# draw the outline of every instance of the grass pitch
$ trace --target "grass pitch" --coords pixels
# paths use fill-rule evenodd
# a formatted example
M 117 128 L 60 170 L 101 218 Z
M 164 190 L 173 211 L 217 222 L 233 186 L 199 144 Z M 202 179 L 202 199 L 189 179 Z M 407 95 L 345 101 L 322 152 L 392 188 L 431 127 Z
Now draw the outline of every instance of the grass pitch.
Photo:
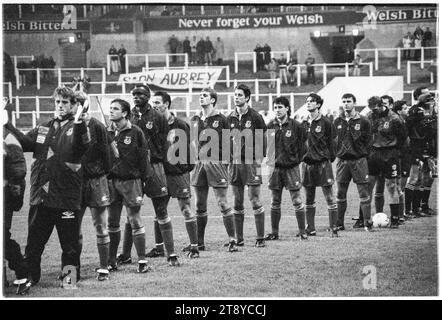
M 209 220 L 206 231 L 206 249 L 199 259 L 190 260 L 180 250 L 189 243 L 183 219 L 180 213 L 175 199 L 170 200 L 169 213 L 172 217 L 176 249 L 182 265 L 177 268 L 169 267 L 165 258 L 150 259 L 153 269 L 152 273 L 140 274 L 135 273 L 137 264 L 125 265 L 117 273 L 111 273 L 109 281 L 97 282 L 94 270 L 98 265 L 98 257 L 93 226 L 89 211 L 86 212 L 83 224 L 84 241 L 82 257 L 82 279 L 74 290 L 62 289 L 56 279 L 59 274 L 61 251 L 56 232 L 52 234 L 42 257 L 42 275 L 40 283 L 32 288 L 28 298 L 54 298 L 104 297 L 108 298 L 143 297 L 163 298 L 240 297 L 277 298 L 324 297 L 437 296 L 438 290 L 437 216 L 412 220 L 395 230 L 377 229 L 372 233 L 352 229 L 351 217 L 358 216 L 358 198 L 355 186 L 351 184 L 348 194 L 348 208 L 345 225 L 346 231 L 340 232 L 340 238 L 331 238 L 326 229 L 328 225 L 327 208 L 321 190 L 317 190 L 317 205 L 316 224 L 318 235 L 303 241 L 295 237 L 297 226 L 294 210 L 288 192 L 284 192 L 280 228 L 280 241 L 268 241 L 265 248 L 254 248 L 255 226 L 251 206 L 246 198 L 246 216 L 244 225 L 245 245 L 236 253 L 227 253 L 222 244 L 228 239 L 212 191 L 209 195 Z M 12 236 L 21 246 L 23 251 L 26 243 L 29 190 L 28 184 L 24 208 L 13 217 Z M 154 245 L 153 232 L 153 209 L 150 199 L 145 198 L 145 204 L 142 209 L 146 232 L 148 251 Z M 266 232 L 270 231 L 270 192 L 264 183 L 261 192 L 262 201 L 266 210 Z M 366 275 L 363 271 L 365 266 L 372 266 L 370 276 L 374 276 L 371 288 L 364 287 Z M 437 209 L 437 179 L 434 183 L 429 206 Z M 7 298 L 15 298 L 14 288 L 4 288 L 3 295 Z M 11 282 L 14 278 L 14 274 L 7 268 L 7 277 Z M 121 226 L 127 218 L 122 214 Z M 134 248 L 131 256 L 136 260 Z M 28 153 L 27 158 L 29 165 L 31 157 Z M 230 203 L 234 199 L 230 193 Z M 386 205 L 384 211 L 389 213 Z

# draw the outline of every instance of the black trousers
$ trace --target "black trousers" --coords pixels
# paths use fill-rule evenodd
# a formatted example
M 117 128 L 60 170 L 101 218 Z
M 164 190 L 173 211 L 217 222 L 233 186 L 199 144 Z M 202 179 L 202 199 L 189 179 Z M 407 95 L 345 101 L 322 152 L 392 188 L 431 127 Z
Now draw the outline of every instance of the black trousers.
M 3 223 L 4 229 L 4 257 L 8 262 L 9 268 L 15 272 L 17 279 L 22 279 L 28 277 L 28 269 L 24 259 L 21 253 L 20 246 L 15 240 L 11 239 L 11 234 L 10 230 L 12 222 L 13 210 L 5 205 L 4 212 L 4 219 Z
M 41 271 L 41 257 L 55 225 L 57 231 L 62 251 L 61 262 L 62 270 L 67 266 L 74 266 L 77 271 L 77 279 L 79 279 L 79 273 L 80 259 L 78 253 L 78 243 L 79 239 L 78 228 L 78 210 L 70 210 L 45 207 L 45 205 L 31 206 L 29 214 L 28 238 L 25 253 L 25 257 L 32 280 L 36 282 L 40 281 Z

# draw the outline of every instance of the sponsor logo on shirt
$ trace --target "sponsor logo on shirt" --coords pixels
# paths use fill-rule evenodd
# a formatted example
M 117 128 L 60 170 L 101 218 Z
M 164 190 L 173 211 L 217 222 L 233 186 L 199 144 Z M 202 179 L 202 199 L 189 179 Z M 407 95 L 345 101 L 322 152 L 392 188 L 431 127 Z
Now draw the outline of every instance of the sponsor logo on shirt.
M 292 133 L 291 130 L 287 130 L 286 133 L 286 137 L 291 137 Z
M 315 129 L 315 132 L 320 133 L 321 131 L 321 126 L 317 126 Z
M 128 145 L 131 144 L 131 137 L 130 136 L 126 136 L 124 140 L 124 144 Z
M 212 125 L 214 127 L 212 128 L 217 128 L 219 125 L 219 121 L 214 121 Z
M 249 119 L 247 122 L 246 120 L 245 126 L 246 128 L 250 128 L 251 126 L 251 122 Z
M 359 131 L 360 129 L 360 124 L 356 124 L 354 128 L 355 130 Z
M 153 122 L 152 121 L 148 121 L 146 124 L 146 128 L 150 130 L 151 129 L 153 128 Z
M 62 213 L 62 217 L 60 218 L 65 219 L 74 219 L 75 217 L 75 215 L 73 211 L 66 211 Z
M 73 128 L 70 128 L 66 133 L 67 136 L 71 136 L 73 132 Z

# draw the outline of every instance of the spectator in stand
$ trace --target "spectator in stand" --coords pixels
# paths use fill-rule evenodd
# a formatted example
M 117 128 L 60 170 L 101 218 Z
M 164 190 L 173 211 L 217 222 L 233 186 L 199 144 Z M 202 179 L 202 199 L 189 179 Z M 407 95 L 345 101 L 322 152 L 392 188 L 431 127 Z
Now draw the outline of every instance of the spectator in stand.
M 276 71 L 278 68 L 278 63 L 275 58 L 272 58 L 270 62 L 267 66 L 267 70 L 269 71 L 270 78 L 271 80 L 269 84 L 269 88 L 275 88 L 276 86 Z
M 296 66 L 298 63 L 296 58 L 292 57 L 290 61 L 289 62 L 288 66 L 289 80 L 289 84 L 293 84 L 294 86 L 295 82 L 296 72 L 297 66 Z
M 201 37 L 201 38 L 198 42 L 196 48 L 198 60 L 198 64 L 202 64 L 204 63 L 205 51 L 205 42 L 203 37 Z
M 217 41 L 215 43 L 215 59 L 217 63 L 217 65 L 221 65 L 223 64 L 224 54 L 224 44 L 220 37 L 217 37 Z
M 410 48 L 411 48 L 413 43 L 413 39 L 410 31 L 404 37 L 402 40 L 403 48 L 404 48 L 404 52 L 403 56 L 404 60 L 406 60 L 410 59 L 411 52 Z
M 424 33 L 424 32 L 421 28 L 420 26 L 417 26 L 415 31 L 414 32 L 413 37 L 414 35 L 414 38 L 420 37 L 422 40 Z
M 126 73 L 126 66 L 125 62 L 126 58 L 126 49 L 125 49 L 123 44 L 121 44 L 121 46 L 117 53 L 118 53 L 120 65 L 121 67 L 121 73 Z
M 420 60 L 421 56 L 422 40 L 422 35 L 418 33 L 418 34 L 415 35 L 414 42 L 414 60 Z
M 191 52 L 190 63 L 192 64 L 196 64 L 197 62 L 197 41 L 196 36 L 193 36 L 191 42 L 190 41 Z
M 430 27 L 426 27 L 426 30 L 423 35 L 423 40 L 422 44 L 424 47 L 428 47 L 431 46 L 432 34 L 432 33 L 429 28 Z
M 183 53 L 187 54 L 189 62 L 191 59 L 191 54 L 192 54 L 191 50 L 191 46 L 190 41 L 187 35 L 185 38 L 185 39 L 182 44 L 183 49 Z
M 307 68 L 307 84 L 309 84 L 311 79 L 313 86 L 315 83 L 315 70 L 314 66 L 315 62 L 315 58 L 313 57 L 311 53 L 308 53 L 308 56 L 306 60 L 305 59 L 305 64 Z
M 207 35 L 206 40 L 204 43 L 205 63 L 209 65 L 212 65 L 212 61 L 213 45 L 208 36 Z
M 171 14 L 169 15 L 174 16 L 180 15 L 179 14 L 179 13 L 177 9 L 178 8 L 173 8 Z
M 15 75 L 14 72 L 14 66 L 11 58 L 9 54 L 7 54 L 4 50 L 3 55 L 3 82 L 14 82 Z
M 254 51 L 256 55 L 257 70 L 260 71 L 260 70 L 264 70 L 264 63 L 263 50 L 260 44 L 257 44 L 254 50 Z
M 270 63 L 271 59 L 271 47 L 266 43 L 263 48 L 262 50 L 264 54 L 264 65 L 266 65 Z
M 353 76 L 360 76 L 360 65 L 362 61 L 362 60 L 359 54 L 358 53 L 353 61 Z
M 48 64 L 48 68 L 53 69 L 55 68 L 56 64 L 56 63 L 51 55 L 48 59 L 47 66 Z M 54 73 L 54 69 L 53 71 L 48 71 L 48 80 L 52 80 L 51 79 Z
M 283 54 L 281 54 L 281 56 L 279 60 L 278 59 L 279 69 L 279 78 L 281 79 L 281 83 L 283 84 L 287 84 L 288 83 L 287 76 L 287 61 Z
M 118 57 L 118 53 L 114 45 L 111 45 L 111 47 L 109 50 L 108 54 L 112 56 L 110 57 L 111 61 L 111 72 L 114 73 L 118 73 L 118 62 L 119 58 Z
M 170 13 L 167 6 L 165 6 L 163 11 L 161 12 L 161 16 L 170 16 Z
M 179 42 L 178 38 L 173 34 L 171 34 L 173 35 L 169 38 L 168 43 L 170 50 L 170 51 L 172 54 L 176 54 L 180 43 Z M 177 62 L 177 57 L 178 56 L 174 55 L 172 57 L 172 62 L 175 63 Z

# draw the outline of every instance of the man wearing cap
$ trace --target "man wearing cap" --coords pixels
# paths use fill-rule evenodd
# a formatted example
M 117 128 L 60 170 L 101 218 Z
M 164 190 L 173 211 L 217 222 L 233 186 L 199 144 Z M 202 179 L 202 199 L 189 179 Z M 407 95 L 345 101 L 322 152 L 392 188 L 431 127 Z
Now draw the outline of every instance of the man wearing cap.
M 81 118 L 83 107 L 77 104 L 75 93 L 69 88 L 63 86 L 55 89 L 53 94 L 56 110 L 56 118 L 35 127 L 25 135 L 13 127 L 14 133 L 20 142 L 25 152 L 33 152 L 34 161 L 31 168 L 31 182 L 28 236 L 25 254 L 31 278 L 34 283 L 39 282 L 41 275 L 41 257 L 55 225 L 57 230 L 62 250 L 61 264 L 62 270 L 61 278 L 64 284 L 70 282 L 74 284 L 80 278 L 80 266 L 78 250 L 78 221 L 81 202 L 81 188 L 82 180 L 81 159 L 88 147 L 90 140 L 89 132 L 85 122 Z
M 183 120 L 179 118 L 170 111 L 171 101 L 171 97 L 167 92 L 161 91 L 157 91 L 152 98 L 152 103 L 155 109 L 165 116 L 168 122 L 169 127 L 168 142 L 169 147 L 166 161 L 164 163 L 164 167 L 166 175 L 168 191 L 170 197 L 177 198 L 180 209 L 184 217 L 185 224 L 190 243 L 190 249 L 187 254 L 191 258 L 199 258 L 197 230 L 197 223 L 195 214 L 192 212 L 190 202 L 191 195 L 190 188 L 190 173 L 195 165 L 190 163 L 190 140 L 191 138 L 189 125 Z
M 252 206 L 257 234 L 256 238 L 255 247 L 265 247 L 265 236 L 264 232 L 265 210 L 260 199 L 260 191 L 262 182 L 261 169 L 261 163 L 265 155 L 265 132 L 267 128 L 265 122 L 260 114 L 249 105 L 251 94 L 250 88 L 243 84 L 239 84 L 234 91 L 234 97 L 235 109 L 227 118 L 231 132 L 232 140 L 232 160 L 229 166 L 229 178 L 234 196 L 234 211 L 237 246 L 244 246 L 243 226 L 244 220 L 244 191 L 246 184 L 248 187 L 248 196 Z
M 332 237 L 338 237 L 337 214 L 337 206 L 335 194 L 333 189 L 334 179 L 332 164 L 336 157 L 335 152 L 335 142 L 336 130 L 332 122 L 325 116 L 321 114 L 320 109 L 323 104 L 323 99 L 315 93 L 311 93 L 306 99 L 309 115 L 303 123 L 303 125 L 307 133 L 307 151 L 303 158 L 302 170 L 303 184 L 305 189 L 306 201 L 307 235 L 316 236 L 315 219 L 316 208 L 315 201 L 315 197 L 316 187 L 321 187 L 327 203 L 329 219 L 329 227 Z M 345 226 L 341 225 L 339 227 L 343 230 Z
M 156 247 L 151 250 L 146 257 L 158 257 L 165 256 L 164 247 L 167 253 L 167 259 L 170 266 L 179 266 L 178 258 L 174 250 L 173 230 L 171 218 L 168 216 L 167 205 L 169 200 L 166 176 L 163 165 L 166 158 L 168 149 L 167 138 L 169 128 L 167 119 L 149 104 L 149 100 L 151 96 L 150 89 L 147 85 L 136 85 L 132 91 L 133 99 L 135 107 L 132 110 L 130 120 L 131 122 L 141 128 L 147 141 L 149 153 L 149 161 L 148 165 L 152 173 L 148 178 L 144 185 L 144 191 L 146 195 L 151 198 L 155 212 L 154 227 L 154 231 Z M 125 227 L 123 243 L 123 251 L 118 260 L 119 264 L 130 263 L 130 253 L 132 244 L 131 237 L 130 224 L 126 223 Z
M 410 140 L 410 147 L 412 163 L 410 174 L 405 191 L 406 193 L 406 201 L 411 202 L 412 212 L 413 216 L 418 217 L 425 216 L 431 213 L 428 206 L 428 202 L 432 184 L 434 180 L 433 176 L 437 176 L 437 115 L 434 110 L 435 108 L 435 101 L 433 96 L 425 86 L 415 89 L 414 96 L 417 96 L 418 103 L 410 108 L 408 117 L 406 123 Z M 419 212 L 419 208 L 422 202 L 422 212 Z M 421 185 L 423 186 L 422 191 L 420 189 Z
M 356 97 L 352 93 L 347 93 L 342 96 L 343 107 L 344 111 L 334 122 L 337 131 L 336 146 L 337 144 L 336 156 L 338 157 L 336 179 L 338 188 L 337 193 L 337 199 L 338 219 L 337 226 L 344 226 L 344 218 L 347 207 L 347 192 L 351 179 L 356 184 L 359 196 L 360 206 L 362 208 L 365 230 L 369 232 L 372 228 L 371 213 L 371 202 L 368 183 L 368 170 L 367 157 L 369 152 L 371 140 L 371 128 L 370 121 L 355 110 Z
M 216 109 L 217 95 L 216 91 L 211 88 L 203 88 L 200 93 L 199 101 L 202 111 L 191 118 L 191 127 L 192 139 L 191 143 L 196 147 L 197 157 L 195 167 L 191 176 L 191 185 L 195 188 L 196 202 L 198 245 L 198 250 L 205 251 L 205 231 L 208 220 L 207 203 L 209 187 L 213 188 L 214 193 L 218 207 L 221 212 L 225 229 L 229 239 L 227 252 L 236 252 L 238 251 L 235 241 L 235 234 L 233 213 L 227 199 L 228 179 L 227 164 L 230 159 L 227 154 L 227 160 L 223 159 L 223 130 L 228 129 L 227 119 L 223 114 Z M 211 143 L 213 135 L 214 142 Z M 184 248 L 187 250 L 191 248 Z
M 90 209 L 92 219 L 96 232 L 96 240 L 99 258 L 100 266 L 97 270 L 97 280 L 102 281 L 109 279 L 108 263 L 109 257 L 109 242 L 110 242 L 107 225 L 108 218 L 106 209 L 110 202 L 110 196 L 107 177 L 111 167 L 110 150 L 108 139 L 108 134 L 105 126 L 98 120 L 91 116 L 87 107 L 84 108 L 82 117 L 89 129 L 91 137 L 91 142 L 88 149 L 82 158 L 83 175 L 82 196 L 82 200 L 81 209 L 79 213 L 79 256 L 82 251 L 83 237 L 81 229 L 82 220 L 87 207 Z M 88 99 L 85 93 L 78 91 L 76 94 L 78 104 L 84 106 Z

